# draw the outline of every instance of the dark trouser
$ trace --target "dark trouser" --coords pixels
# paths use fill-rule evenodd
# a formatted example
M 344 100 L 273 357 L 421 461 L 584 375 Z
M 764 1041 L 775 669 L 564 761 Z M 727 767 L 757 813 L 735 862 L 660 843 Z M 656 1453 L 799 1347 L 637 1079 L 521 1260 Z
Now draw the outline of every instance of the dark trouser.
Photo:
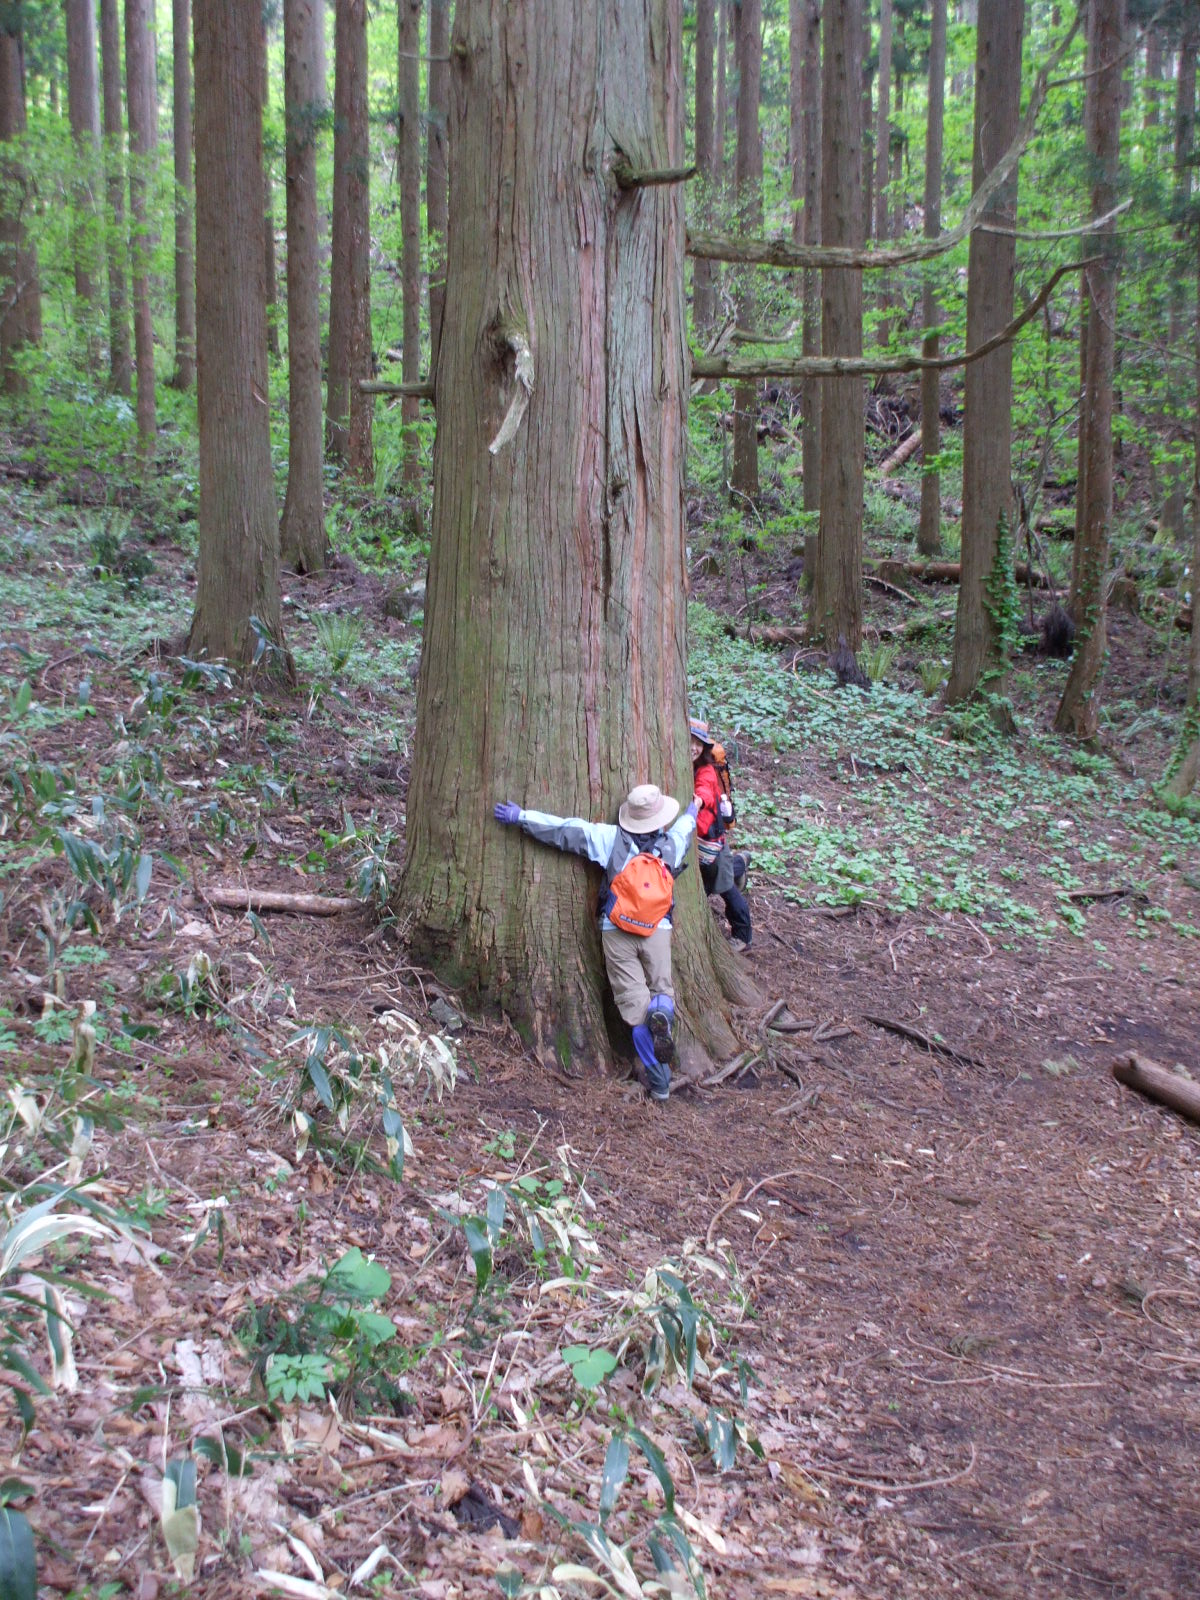
M 717 867 L 715 863 L 710 866 L 700 865 L 706 893 L 719 892 L 724 903 L 732 937 L 748 945 L 752 942 L 752 928 L 749 906 L 742 891 L 734 884 L 721 891 L 716 891 Z M 732 864 L 735 875 L 743 877 L 745 870 L 745 861 L 740 855 L 733 855 Z

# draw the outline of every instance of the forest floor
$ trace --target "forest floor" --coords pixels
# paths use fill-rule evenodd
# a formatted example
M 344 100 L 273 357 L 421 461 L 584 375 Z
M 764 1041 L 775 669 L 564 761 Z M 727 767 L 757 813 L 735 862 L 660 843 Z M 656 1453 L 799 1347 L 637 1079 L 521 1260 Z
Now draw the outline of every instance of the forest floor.
M 37 1397 L 29 1435 L 5 1412 L 6 1494 L 34 1523 L 46 1590 L 151 1599 L 176 1583 L 160 1525 L 164 1463 L 195 1453 L 201 1530 L 191 1591 L 200 1595 L 394 1593 L 440 1600 L 496 1594 L 654 1594 L 656 1583 L 727 1597 L 1096 1596 L 1172 1600 L 1200 1592 L 1200 1130 L 1116 1084 L 1111 1065 L 1130 1051 L 1200 1073 L 1200 824 L 1156 810 L 1147 787 L 1168 758 L 1185 659 L 1165 601 L 1151 620 L 1114 615 L 1102 748 L 1075 752 L 1047 731 L 1066 665 L 1028 657 L 1012 683 L 1021 732 L 1009 742 L 920 692 L 944 650 L 953 590 L 871 594 L 875 636 L 899 640 L 889 686 L 838 692 L 829 673 L 737 638 L 747 601 L 786 624 L 798 603 L 789 550 L 720 549 L 697 582 L 692 649 L 695 705 L 736 742 L 740 840 L 752 851 L 753 971 L 762 1003 L 735 1018 L 752 1056 L 743 1073 L 653 1106 L 621 1079 L 571 1083 L 531 1062 L 501 1019 L 471 1017 L 417 969 L 371 907 L 334 917 L 245 916 L 204 902 L 211 883 L 377 895 L 400 858 L 419 619 L 384 615 L 384 583 L 342 558 L 324 578 L 289 583 L 286 617 L 303 687 L 296 695 L 234 687 L 155 650 L 185 626 L 194 573 L 167 544 L 131 592 L 48 497 L 0 486 L 5 766 L 19 773 L 0 839 L 0 1052 L 12 1109 L 0 1159 L 8 1188 L 80 1171 L 123 1228 L 58 1260 L 103 1300 L 66 1288 L 78 1381 Z M 412 1146 L 400 1179 L 388 1175 L 377 1102 L 392 1088 Z M 363 629 L 342 666 L 323 616 L 357 613 Z M 41 1330 L 19 1329 L 11 1305 L 3 1325 L 49 1377 Z M 763 1026 L 778 999 L 796 1022 L 790 1035 Z M 453 1042 L 458 1079 L 449 1078 L 433 1034 Z

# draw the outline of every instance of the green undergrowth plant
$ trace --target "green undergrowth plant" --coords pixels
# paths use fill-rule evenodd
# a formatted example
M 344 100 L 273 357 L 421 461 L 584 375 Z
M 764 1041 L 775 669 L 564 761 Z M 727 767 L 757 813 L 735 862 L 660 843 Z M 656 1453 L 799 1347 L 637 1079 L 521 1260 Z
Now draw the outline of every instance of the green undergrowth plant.
M 321 1275 L 307 1278 L 292 1291 L 256 1307 L 240 1333 L 272 1400 L 285 1403 L 319 1401 L 332 1393 L 346 1414 L 361 1406 L 377 1410 L 401 1409 L 405 1397 L 395 1378 L 412 1363 L 408 1350 L 398 1342 L 396 1323 L 378 1308 L 391 1290 L 391 1273 L 356 1247 L 349 1249 Z

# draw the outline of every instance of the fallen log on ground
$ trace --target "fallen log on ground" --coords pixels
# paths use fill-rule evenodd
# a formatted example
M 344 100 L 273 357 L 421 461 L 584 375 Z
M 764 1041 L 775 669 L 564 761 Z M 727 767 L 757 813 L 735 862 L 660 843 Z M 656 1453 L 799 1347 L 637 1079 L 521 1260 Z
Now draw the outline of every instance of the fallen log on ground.
M 1113 1063 L 1112 1072 L 1117 1081 L 1163 1104 L 1200 1124 L 1200 1085 L 1142 1056 L 1131 1054 Z
M 874 569 L 875 574 L 891 582 L 899 575 L 911 577 L 927 583 L 958 583 L 961 577 L 961 563 L 956 561 L 912 560 L 901 562 L 891 560 L 877 563 Z M 1037 588 L 1044 588 L 1048 585 L 1043 575 L 1035 569 L 1031 571 L 1027 562 L 1017 562 L 1014 568 L 1015 579 L 1020 584 L 1030 583 Z
M 326 896 L 312 893 L 279 891 L 238 886 L 232 887 L 207 886 L 197 889 L 198 896 L 209 905 L 224 909 L 312 916 L 331 916 L 358 909 L 366 903 L 355 898 Z
M 915 429 L 912 433 L 900 443 L 882 463 L 878 469 L 881 477 L 886 478 L 898 467 L 906 463 L 921 447 L 921 434 L 919 429 Z

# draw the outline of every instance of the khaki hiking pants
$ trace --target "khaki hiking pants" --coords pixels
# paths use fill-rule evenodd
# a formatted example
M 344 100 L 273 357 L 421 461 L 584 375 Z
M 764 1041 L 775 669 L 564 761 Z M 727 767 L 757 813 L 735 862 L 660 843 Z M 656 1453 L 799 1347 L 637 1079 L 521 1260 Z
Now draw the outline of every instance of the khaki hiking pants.
M 615 928 L 604 929 L 601 940 L 607 973 L 618 1009 L 623 1019 L 633 1027 L 644 1023 L 651 996 L 664 995 L 673 998 L 674 992 L 671 968 L 671 928 L 660 927 L 647 937 L 636 936 Z

